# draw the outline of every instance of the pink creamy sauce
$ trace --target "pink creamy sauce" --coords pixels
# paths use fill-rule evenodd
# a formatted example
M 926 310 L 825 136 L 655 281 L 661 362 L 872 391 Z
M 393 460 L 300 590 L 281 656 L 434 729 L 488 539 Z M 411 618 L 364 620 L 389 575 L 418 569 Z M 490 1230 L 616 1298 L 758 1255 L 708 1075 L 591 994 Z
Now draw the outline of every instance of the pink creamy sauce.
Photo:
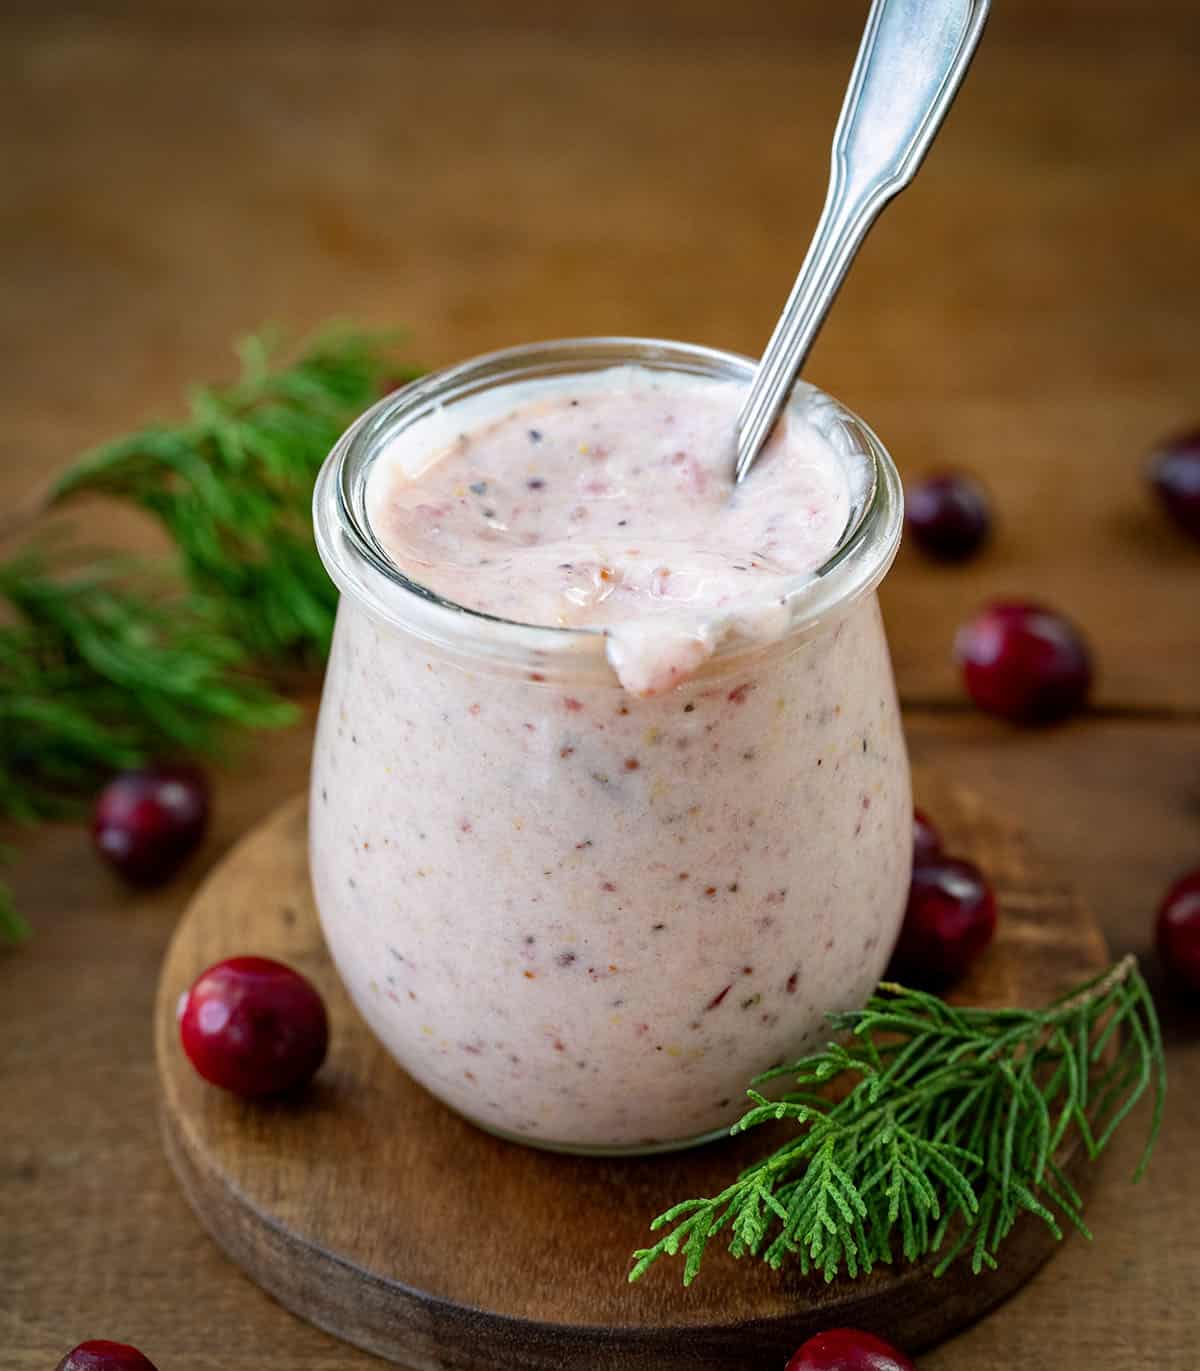
M 783 635 L 788 623 L 787 594 L 828 559 L 846 527 L 851 509 L 850 481 L 840 459 L 819 431 L 793 411 L 780 422 L 747 481 L 733 484 L 734 420 L 744 393 L 743 386 L 623 368 L 548 387 L 532 385 L 490 393 L 488 411 L 469 421 L 466 405 L 456 411 L 457 428 L 431 449 L 425 424 L 402 436 L 371 483 L 371 521 L 383 548 L 406 575 L 450 601 L 497 617 L 540 625 L 596 629 L 605 633 L 610 662 L 624 687 L 635 696 L 659 695 L 686 680 L 727 637 L 767 640 Z
M 368 476 L 367 512 L 377 538 L 404 573 L 450 600 L 507 619 L 602 630 L 621 685 L 575 659 L 494 664 L 464 621 L 450 650 L 345 593 L 339 609 L 314 751 L 309 832 L 313 886 L 328 947 L 352 998 L 380 1040 L 413 1077 L 462 1114 L 507 1136 L 549 1147 L 637 1151 L 677 1145 L 719 1132 L 743 1111 L 746 1083 L 765 1067 L 800 1056 L 828 1038 L 827 1014 L 861 1006 L 883 972 L 905 908 L 912 846 L 912 804 L 901 724 L 876 597 L 866 594 L 792 633 L 813 574 L 839 542 L 860 493 L 856 472 L 809 422 L 805 391 L 747 481 L 735 491 L 730 476 L 739 386 L 633 367 L 461 396 L 390 437 Z M 695 670 L 720 645 L 778 641 Z

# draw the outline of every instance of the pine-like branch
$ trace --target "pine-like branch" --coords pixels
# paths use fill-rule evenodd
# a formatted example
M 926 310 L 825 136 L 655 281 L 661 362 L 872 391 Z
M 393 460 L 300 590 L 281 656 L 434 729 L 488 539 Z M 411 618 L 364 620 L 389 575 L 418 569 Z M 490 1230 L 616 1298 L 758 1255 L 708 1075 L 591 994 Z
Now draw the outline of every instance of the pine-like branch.
M 6 944 L 15 945 L 26 941 L 30 935 L 29 926 L 14 906 L 11 892 L 6 883 L 0 882 L 0 948 Z M 8 854 L 0 850 L 0 860 L 4 860 Z
M 272 368 L 279 348 L 269 337 L 252 337 L 239 345 L 243 374 L 235 385 L 195 389 L 187 422 L 154 426 L 97 448 L 66 471 L 51 487 L 49 503 L 59 507 L 85 491 L 131 501 L 159 520 L 177 547 L 193 593 L 209 602 L 214 619 L 259 662 L 276 664 L 319 663 L 327 653 L 337 595 L 316 556 L 311 527 L 312 486 L 318 469 L 341 432 L 380 395 L 384 383 L 397 384 L 419 374 L 393 361 L 391 336 L 338 328 L 316 337 L 290 365 Z
M 236 731 L 279 726 L 295 712 L 252 668 L 318 663 L 327 652 L 337 595 L 320 564 L 312 537 L 310 507 L 314 476 L 339 434 L 386 389 L 418 374 L 394 362 L 392 337 L 343 328 L 326 331 L 279 365 L 277 340 L 261 335 L 241 343 L 242 377 L 231 386 L 196 389 L 186 422 L 151 426 L 85 455 L 52 484 L 45 508 L 59 509 L 86 492 L 129 501 L 157 517 L 177 548 L 175 566 L 136 567 L 105 554 L 85 562 L 57 551 L 19 554 L 0 567 L 0 685 L 0 817 L 30 820 L 63 814 L 113 771 L 168 754 L 213 755 Z M 0 942 L 22 940 L 29 932 L 0 885 Z
M 714 1197 L 684 1201 L 653 1220 L 652 1228 L 671 1228 L 654 1246 L 635 1252 L 629 1280 L 637 1280 L 660 1256 L 685 1254 L 684 1284 L 696 1278 L 709 1242 L 726 1229 L 731 1254 L 758 1256 L 774 1268 L 796 1259 L 802 1272 L 819 1271 L 826 1280 L 869 1272 L 875 1265 L 937 1257 L 936 1276 L 964 1254 L 974 1272 L 997 1265 L 999 1250 L 1023 1213 L 1033 1215 L 1060 1238 L 1064 1222 L 1086 1234 L 1080 1198 L 1058 1162 L 1065 1146 L 1078 1145 L 1093 1160 L 1147 1090 L 1155 1098 L 1148 1139 L 1134 1179 L 1142 1176 L 1159 1129 L 1166 1083 L 1162 1044 L 1154 1004 L 1133 958 L 1129 958 L 1043 1010 L 953 1008 L 933 995 L 886 983 L 862 1011 L 832 1016 L 832 1027 L 846 1040 L 766 1075 L 756 1083 L 790 1077 L 795 1088 L 777 1101 L 751 1089 L 752 1106 L 731 1131 L 738 1133 L 769 1121 L 791 1120 L 799 1132 Z M 838 1098 L 827 1091 L 833 1081 L 853 1086 Z
M 210 755 L 219 752 L 231 731 L 277 727 L 294 719 L 295 709 L 264 682 L 249 675 L 246 651 L 209 612 L 207 604 L 178 593 L 162 572 L 110 558 L 73 565 L 60 554 L 54 572 L 37 555 L 25 554 L 0 565 L 0 596 L 12 616 L 0 629 L 0 816 L 28 821 L 63 815 L 112 771 L 173 754 Z

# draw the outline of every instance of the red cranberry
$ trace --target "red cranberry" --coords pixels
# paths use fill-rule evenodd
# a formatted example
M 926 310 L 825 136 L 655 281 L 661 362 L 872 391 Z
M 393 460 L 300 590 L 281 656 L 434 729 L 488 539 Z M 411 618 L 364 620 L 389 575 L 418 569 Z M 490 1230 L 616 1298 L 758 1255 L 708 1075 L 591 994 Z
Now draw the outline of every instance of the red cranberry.
M 916 1371 L 914 1364 L 905 1354 L 873 1335 L 856 1329 L 838 1328 L 820 1333 L 801 1346 L 788 1362 L 785 1371 Z
M 204 838 L 209 816 L 209 787 L 201 771 L 191 766 L 163 766 L 127 772 L 116 777 L 102 791 L 93 810 L 92 836 L 99 854 L 130 882 L 152 886 L 169 878 Z
M 899 979 L 935 990 L 959 980 L 991 941 L 997 923 L 994 894 L 979 869 L 971 863 L 957 859 L 940 857 L 915 867 L 903 924 L 892 964 Z
M 1157 942 L 1161 958 L 1171 978 L 1187 990 L 1200 994 L 1200 866 L 1183 876 L 1169 889 L 1160 906 L 1157 918 Z
M 922 551 L 935 558 L 945 561 L 962 561 L 972 556 L 987 539 L 992 522 L 986 492 L 977 481 L 963 474 L 946 473 L 935 475 L 911 484 L 906 491 L 906 521 L 911 535 Z
M 1024 602 L 996 602 L 987 606 L 959 630 L 954 648 L 962 667 L 965 687 L 979 708 L 1015 722 L 1044 725 L 1064 718 L 1083 707 L 1092 681 L 1092 661 L 1085 639 L 1070 621 L 1041 605 Z
M 942 853 L 942 841 L 940 832 L 924 812 L 919 809 L 914 809 L 913 819 L 914 835 L 914 866 L 931 860 Z
M 1200 540 L 1200 429 L 1164 443 L 1152 457 L 1149 472 L 1150 481 L 1166 510 L 1184 532 Z
M 309 981 L 290 967 L 266 958 L 243 955 L 215 964 L 203 973 L 181 999 L 178 1012 L 183 1049 L 200 1075 L 210 1082 L 245 1098 L 280 1093 L 309 1081 L 324 1060 L 328 1039 L 327 1016 L 321 997 Z
M 105 1340 L 89 1340 L 80 1344 L 64 1356 L 55 1371 L 156 1371 L 155 1367 L 142 1353 L 132 1346 Z

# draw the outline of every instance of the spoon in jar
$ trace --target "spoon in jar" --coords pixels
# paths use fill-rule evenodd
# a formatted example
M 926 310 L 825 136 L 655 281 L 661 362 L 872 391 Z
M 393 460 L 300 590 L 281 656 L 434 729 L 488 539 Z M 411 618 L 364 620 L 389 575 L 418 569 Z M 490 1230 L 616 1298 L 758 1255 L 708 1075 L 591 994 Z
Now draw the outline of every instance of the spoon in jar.
M 809 350 L 855 254 L 884 205 L 912 181 L 961 84 L 984 27 L 990 0 L 874 0 L 834 136 L 829 189 L 813 240 L 786 305 L 767 346 L 736 421 L 735 483 L 741 481 L 758 455 L 784 405 Z

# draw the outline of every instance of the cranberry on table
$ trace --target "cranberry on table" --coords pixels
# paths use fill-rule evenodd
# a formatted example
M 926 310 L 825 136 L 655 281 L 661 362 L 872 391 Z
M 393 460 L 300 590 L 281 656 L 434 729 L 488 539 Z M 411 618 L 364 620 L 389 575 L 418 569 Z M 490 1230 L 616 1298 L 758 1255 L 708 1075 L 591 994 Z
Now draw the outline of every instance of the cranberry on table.
M 150 886 L 168 879 L 203 840 L 209 817 L 209 788 L 205 776 L 195 767 L 179 765 L 150 767 L 119 774 L 102 791 L 93 810 L 92 833 L 96 850 L 118 873 L 134 884 Z
M 197 1072 L 209 1082 L 243 1097 L 273 1095 L 298 1087 L 312 1078 L 326 1056 L 328 1041 L 328 1021 L 321 995 L 305 977 L 282 963 L 262 957 L 240 956 L 217 963 L 204 972 L 180 1000 L 178 1013 L 182 1047 Z
M 82 1343 L 67 1353 L 57 1366 L 56 1371 L 156 1371 L 155 1366 L 139 1351 L 130 1345 L 104 1340 L 90 1340 Z
M 921 809 L 914 809 L 913 819 L 914 837 L 914 865 L 919 865 L 940 855 L 942 851 L 942 839 L 939 831 L 926 814 Z
M 988 497 L 980 483 L 965 474 L 943 473 L 910 484 L 906 490 L 906 522 L 911 536 L 921 550 L 930 556 L 943 561 L 962 561 L 972 556 L 986 541 L 992 525 Z
M 1089 647 L 1077 628 L 1065 616 L 1034 602 L 994 602 L 980 611 L 958 631 L 954 652 L 962 668 L 964 683 L 973 701 L 983 710 L 1020 724 L 1047 724 L 1061 720 L 1083 708 L 1091 685 L 1093 672 Z
M 785 1371 L 916 1371 L 915 1365 L 905 1354 L 873 1335 L 857 1329 L 839 1328 L 822 1332 L 805 1343 L 788 1361 Z
M 1166 511 L 1182 530 L 1193 538 L 1200 540 L 1200 428 L 1163 444 L 1152 457 L 1149 472 L 1150 481 Z
M 893 972 L 906 983 L 937 990 L 958 981 L 993 939 L 996 923 L 995 895 L 977 866 L 961 859 L 939 857 L 914 867 L 907 908 L 892 962 Z
M 1200 995 L 1200 866 L 1178 879 L 1168 891 L 1159 908 L 1157 919 L 1157 942 L 1161 958 L 1170 977 L 1182 987 Z

